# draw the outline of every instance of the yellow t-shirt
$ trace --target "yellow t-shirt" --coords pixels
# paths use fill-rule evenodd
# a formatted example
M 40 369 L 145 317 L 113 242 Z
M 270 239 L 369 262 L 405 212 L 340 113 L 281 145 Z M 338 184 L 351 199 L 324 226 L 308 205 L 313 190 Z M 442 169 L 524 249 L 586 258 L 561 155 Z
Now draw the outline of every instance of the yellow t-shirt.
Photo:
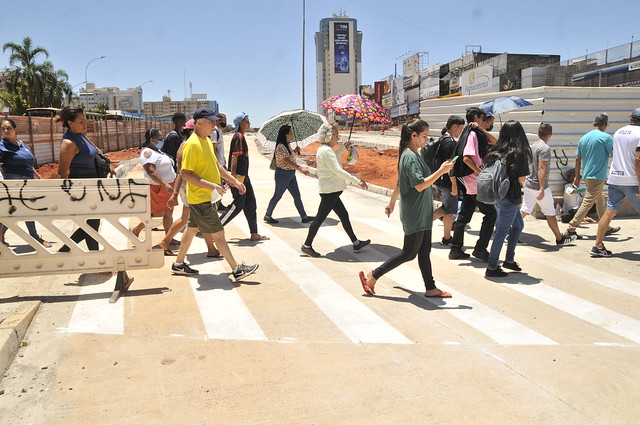
M 186 140 L 182 155 L 182 160 L 181 165 L 182 169 L 193 171 L 199 177 L 213 183 L 220 184 L 221 180 L 216 158 L 210 138 L 202 139 L 195 132 Z M 187 182 L 187 202 L 193 205 L 212 201 L 212 191 L 208 189 L 202 188 Z

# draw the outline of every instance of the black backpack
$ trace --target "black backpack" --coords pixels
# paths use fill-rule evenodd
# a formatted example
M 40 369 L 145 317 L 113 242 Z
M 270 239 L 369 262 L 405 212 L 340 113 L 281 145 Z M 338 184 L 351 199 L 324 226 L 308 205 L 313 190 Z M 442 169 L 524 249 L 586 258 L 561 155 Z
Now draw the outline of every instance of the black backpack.
M 431 140 L 425 144 L 425 146 L 420 150 L 420 154 L 432 173 L 439 169 L 442 164 L 449 158 L 444 158 L 444 151 L 441 149 L 444 143 L 449 140 L 453 140 L 452 136 L 446 135 L 442 135 L 441 137 L 435 140 Z
M 510 187 L 510 182 L 508 174 L 508 167 L 504 157 L 498 155 L 492 154 L 489 161 L 485 163 L 477 179 L 477 201 L 487 204 L 494 205 L 501 201 L 506 195 Z
M 469 124 L 463 130 L 459 138 L 457 143 L 455 152 L 458 158 L 449 174 L 456 177 L 463 177 L 473 173 L 473 171 L 468 165 L 464 163 L 463 158 L 464 149 L 465 149 L 467 141 L 469 135 L 472 130 Z

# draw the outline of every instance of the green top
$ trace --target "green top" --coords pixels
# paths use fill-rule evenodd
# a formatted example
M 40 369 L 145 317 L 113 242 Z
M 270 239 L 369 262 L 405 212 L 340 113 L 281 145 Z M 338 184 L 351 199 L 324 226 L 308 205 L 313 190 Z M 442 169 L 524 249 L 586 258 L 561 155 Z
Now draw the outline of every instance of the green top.
M 401 155 L 399 169 L 400 199 L 400 217 L 403 227 L 405 235 L 409 235 L 421 231 L 432 229 L 433 213 L 433 205 L 432 188 L 429 187 L 419 193 L 414 187 L 423 182 L 425 177 L 429 176 L 431 172 L 428 166 L 420 156 L 407 148 Z

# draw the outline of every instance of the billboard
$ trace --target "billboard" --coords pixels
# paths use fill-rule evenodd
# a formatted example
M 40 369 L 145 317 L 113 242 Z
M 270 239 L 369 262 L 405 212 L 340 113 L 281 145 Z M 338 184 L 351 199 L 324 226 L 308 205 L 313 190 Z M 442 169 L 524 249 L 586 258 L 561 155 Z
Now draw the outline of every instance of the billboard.
M 500 87 L 500 91 L 506 91 L 513 90 L 521 88 L 520 70 L 515 71 L 511 71 L 500 75 L 499 79 Z
M 422 69 L 420 73 L 420 99 L 428 99 L 440 96 L 440 80 L 439 76 L 440 72 L 440 64 L 438 63 L 431 66 Z
M 404 96 L 403 77 L 402 76 L 398 77 L 394 80 L 393 91 L 393 104 L 395 105 L 399 105 L 403 103 L 404 103 Z
M 348 22 L 334 22 L 334 73 L 350 73 L 349 24 Z
M 383 95 L 385 92 L 385 85 L 388 83 L 385 81 L 376 81 L 374 84 L 374 99 L 377 104 L 382 105 L 382 101 Z
M 404 80 L 403 84 L 405 88 L 416 86 L 419 84 L 420 73 L 419 72 L 419 54 L 417 53 L 403 60 L 403 72 Z
M 404 91 L 404 103 L 408 104 L 412 102 L 420 100 L 419 99 L 419 87 L 415 87 Z
M 490 93 L 492 88 L 491 84 L 493 77 L 493 65 L 484 65 L 479 67 L 463 72 L 461 78 L 462 95 L 468 95 L 484 93 Z

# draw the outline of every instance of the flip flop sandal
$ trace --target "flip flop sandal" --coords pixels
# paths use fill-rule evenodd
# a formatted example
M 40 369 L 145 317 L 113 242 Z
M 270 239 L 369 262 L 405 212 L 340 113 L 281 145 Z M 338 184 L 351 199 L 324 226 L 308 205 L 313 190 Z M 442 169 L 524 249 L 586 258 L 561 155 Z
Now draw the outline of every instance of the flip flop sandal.
M 250 239 L 250 240 L 255 241 L 259 241 L 270 240 L 270 237 L 262 235 L 259 235 L 259 238 L 254 239 Z
M 360 281 L 363 288 L 366 294 L 370 295 L 374 295 L 375 293 L 374 288 L 369 285 L 366 277 L 363 271 L 360 271 L 359 274 Z
M 215 255 L 211 255 L 207 254 L 206 258 L 222 258 L 223 256 L 219 253 Z
M 445 291 L 441 291 L 441 293 L 436 295 L 425 295 L 426 298 L 452 298 L 452 294 Z

